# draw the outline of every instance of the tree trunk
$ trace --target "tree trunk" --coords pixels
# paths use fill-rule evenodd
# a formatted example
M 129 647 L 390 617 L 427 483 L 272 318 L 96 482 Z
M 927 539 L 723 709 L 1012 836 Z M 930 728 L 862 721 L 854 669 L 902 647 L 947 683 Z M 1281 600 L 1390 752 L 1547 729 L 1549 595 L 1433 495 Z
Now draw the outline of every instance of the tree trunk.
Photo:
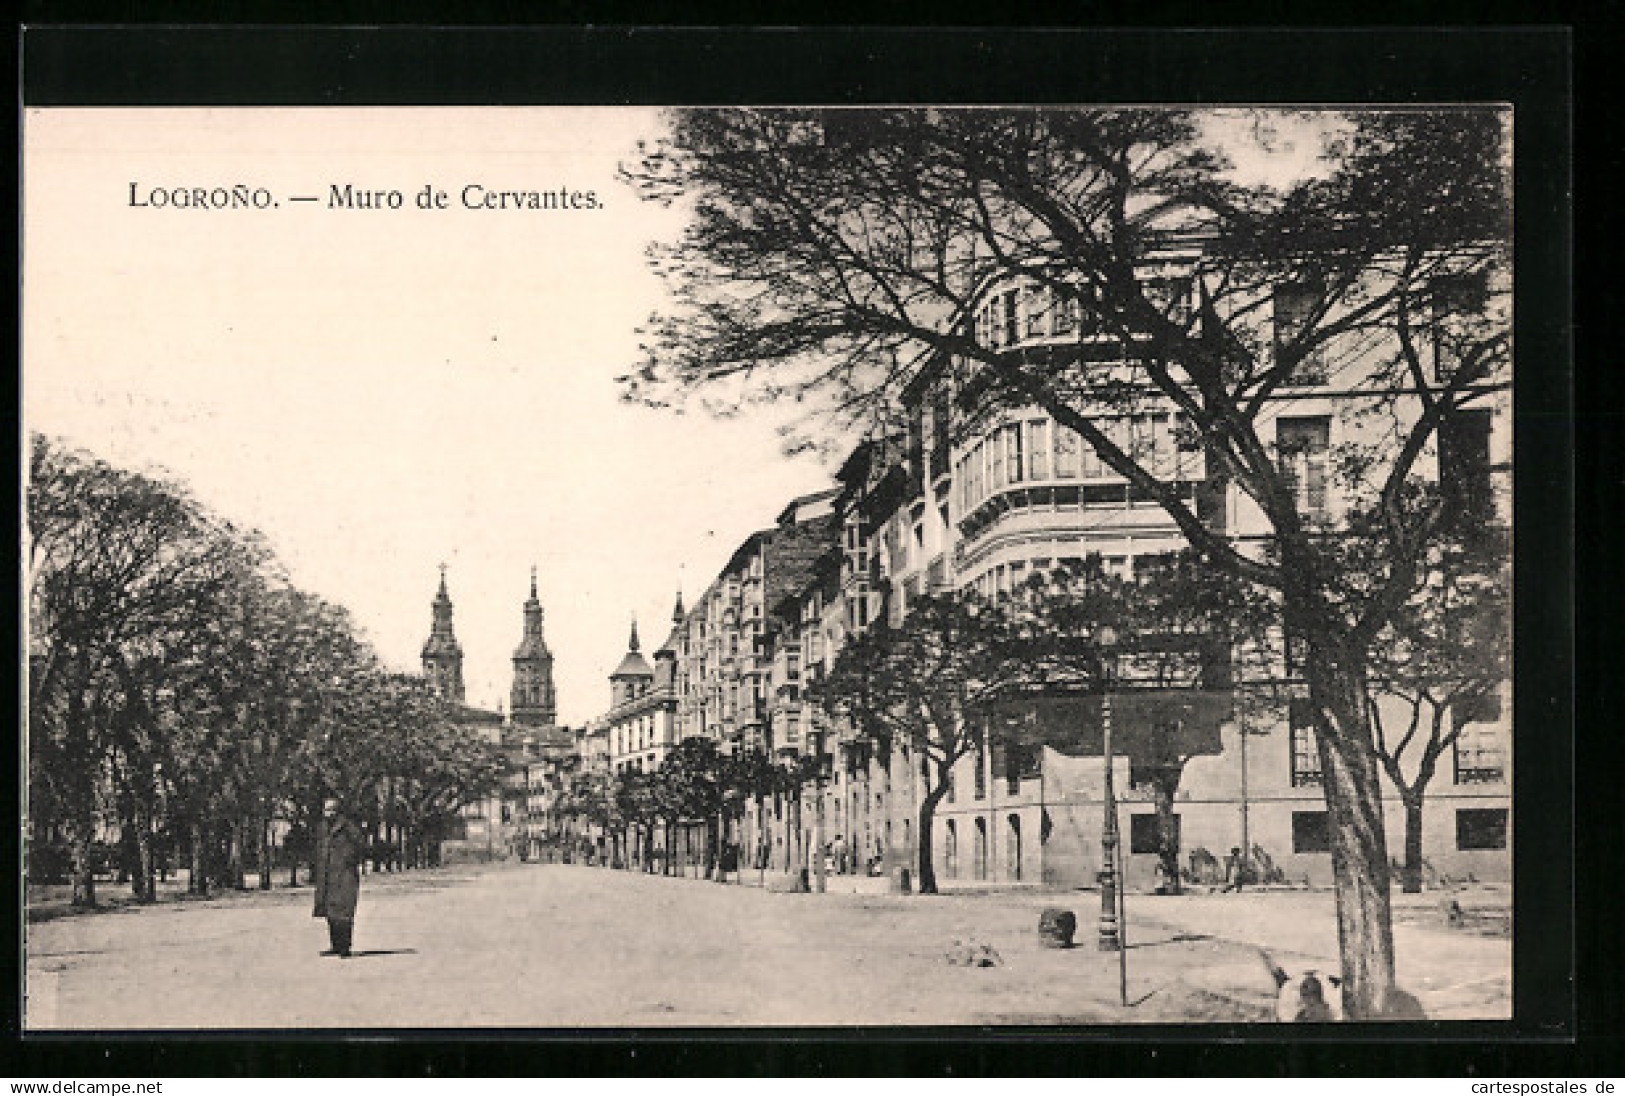
M 272 853 L 271 822 L 269 818 L 262 815 L 259 824 L 259 853 L 260 867 L 258 885 L 259 890 L 270 890 L 272 886 Z
M 1167 893 L 1178 895 L 1182 892 L 1179 868 L 1179 836 L 1174 809 L 1175 797 L 1181 774 L 1181 769 L 1174 769 L 1171 774 L 1162 773 L 1153 779 L 1154 803 L 1158 824 L 1158 852 Z
M 932 838 L 935 811 L 941 799 L 945 797 L 947 785 L 944 783 L 929 791 L 921 800 L 919 805 L 917 842 L 919 865 L 918 894 L 937 894 L 938 890 L 934 869 Z
M 242 890 L 246 889 L 246 870 L 243 852 L 243 834 L 244 826 L 242 818 L 233 818 L 228 837 L 228 854 L 226 871 L 229 884 L 233 889 Z
M 1403 872 L 1401 873 L 1403 893 L 1420 893 L 1423 888 L 1423 822 L 1422 797 L 1404 797 L 1405 823 Z
M 726 883 L 726 873 L 723 869 L 728 839 L 728 816 L 719 810 L 712 823 L 711 849 L 710 856 L 715 880 L 720 883 Z
M 67 742 L 63 762 L 68 771 L 69 790 L 66 805 L 71 854 L 71 904 L 75 907 L 92 908 L 97 905 L 91 850 L 95 826 L 96 798 L 96 771 L 87 699 L 90 688 L 90 671 L 87 656 L 81 651 L 76 655 L 74 680 L 68 691 L 68 707 L 65 726 Z
M 74 907 L 93 908 L 97 906 L 97 900 L 92 859 L 92 838 L 93 822 L 82 816 L 74 818 L 71 836 L 72 864 L 72 892 L 71 903 Z M 90 813 L 75 810 L 76 816 Z
M 207 851 L 204 835 L 205 831 L 201 822 L 193 821 L 189 826 L 191 839 L 188 892 L 200 896 L 207 896 L 209 892 L 209 881 L 207 859 Z
M 136 858 L 134 878 L 134 894 L 137 902 L 147 904 L 157 901 L 155 860 L 150 820 L 143 811 L 138 810 L 135 828 Z
M 1325 719 L 1316 735 L 1323 772 L 1323 789 L 1329 814 L 1345 1010 L 1351 1018 L 1378 1017 L 1396 982 L 1391 919 L 1389 858 L 1386 844 L 1379 777 L 1375 756 L 1370 746 L 1363 682 L 1338 680 L 1340 687 L 1312 686 L 1312 695 Z

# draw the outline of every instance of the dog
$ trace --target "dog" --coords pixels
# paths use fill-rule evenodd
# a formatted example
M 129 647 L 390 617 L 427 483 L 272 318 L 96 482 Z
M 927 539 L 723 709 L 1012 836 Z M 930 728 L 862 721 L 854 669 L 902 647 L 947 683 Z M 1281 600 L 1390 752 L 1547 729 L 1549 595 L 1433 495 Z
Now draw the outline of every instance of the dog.
M 1265 950 L 1258 953 L 1277 988 L 1276 1018 L 1279 1022 L 1294 1023 L 1339 1022 L 1345 1019 L 1341 998 L 1342 978 L 1310 968 L 1290 976 Z
M 1347 1019 L 1342 1001 L 1343 979 L 1312 968 L 1290 975 L 1266 952 L 1261 949 L 1259 953 L 1277 988 L 1276 1020 L 1287 1023 L 1314 1023 L 1341 1022 Z M 1407 991 L 1394 987 L 1386 995 L 1382 1007 L 1372 1019 L 1391 1021 L 1419 1021 L 1427 1018 L 1419 1000 Z

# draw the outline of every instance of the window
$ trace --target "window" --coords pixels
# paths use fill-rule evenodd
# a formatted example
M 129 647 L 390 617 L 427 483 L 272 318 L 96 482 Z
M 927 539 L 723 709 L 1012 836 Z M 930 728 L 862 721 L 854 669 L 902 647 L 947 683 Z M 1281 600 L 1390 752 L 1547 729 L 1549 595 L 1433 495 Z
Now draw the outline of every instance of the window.
M 1066 335 L 1076 330 L 1078 326 L 1078 301 L 1070 295 L 1057 294 L 1053 302 L 1053 319 L 1052 332 L 1056 335 Z
M 940 386 L 933 391 L 931 399 L 932 422 L 930 464 L 933 480 L 948 470 L 951 445 L 951 395 L 945 386 Z
M 977 313 L 975 331 L 978 342 L 991 347 L 1000 347 L 1008 345 L 1016 340 L 1018 329 L 1017 304 L 1018 292 L 1015 288 L 994 295 Z
M 1130 854 L 1155 854 L 1161 851 L 1161 833 L 1159 819 L 1156 814 L 1138 814 L 1130 816 Z M 1179 814 L 1171 815 L 1174 849 L 1180 848 L 1181 820 Z
M 1432 321 L 1435 378 L 1438 383 L 1449 383 L 1459 362 L 1459 351 L 1455 344 L 1464 318 L 1484 311 L 1488 302 L 1487 282 L 1483 273 L 1464 275 L 1446 275 L 1433 279 L 1428 286 Z
M 1301 514 L 1307 517 L 1324 516 L 1327 504 L 1327 465 L 1330 421 L 1327 417 L 1281 418 L 1277 426 L 1277 447 L 1281 470 Z
M 1022 424 L 1013 424 L 1003 428 L 1004 454 L 1009 483 L 1014 484 L 1024 481 L 1024 473 L 1022 449 Z
M 1061 479 L 1070 479 L 1079 477 L 1081 439 L 1080 435 L 1069 427 L 1057 426 L 1055 441 L 1055 476 Z
M 1028 478 L 1035 481 L 1049 479 L 1049 459 L 1050 453 L 1048 423 L 1042 420 L 1028 422 L 1027 430 Z
M 1188 323 L 1190 314 L 1191 279 L 1183 277 L 1158 277 L 1145 280 L 1143 284 L 1144 293 L 1148 301 L 1161 310 L 1169 322 L 1182 327 Z
M 1454 742 L 1454 776 L 1456 784 L 1497 783 L 1504 779 L 1505 761 L 1503 738 L 1500 727 L 1494 725 L 1501 717 L 1499 696 L 1491 693 L 1471 704 L 1458 704 L 1452 715 L 1458 734 Z
M 1051 293 L 1046 287 L 1032 286 L 1022 291 L 1020 297 L 1021 327 L 1023 336 L 1027 338 L 1040 337 L 1048 334 L 1048 316 L 1051 305 Z
M 1018 313 L 1018 303 L 1020 292 L 1015 287 L 1000 294 L 996 300 L 996 312 L 995 323 L 999 333 L 997 341 L 999 345 L 1010 345 L 1019 339 Z
M 978 732 L 974 757 L 975 763 L 974 798 L 979 801 L 987 797 L 986 771 L 986 737 Z
M 1475 808 L 1471 809 L 1458 809 L 1456 813 L 1456 845 L 1458 850 L 1465 851 L 1500 850 L 1507 848 L 1507 835 L 1508 813 L 1504 808 Z
M 1291 746 L 1291 782 L 1293 787 L 1322 785 L 1323 777 L 1319 753 L 1314 734 L 1314 710 L 1307 698 L 1293 697 L 1290 702 L 1289 711 Z
M 1284 355 L 1302 355 L 1292 373 L 1292 379 L 1299 384 L 1323 384 L 1326 380 L 1325 349 L 1323 345 L 1313 345 L 1316 335 L 1310 330 L 1322 305 L 1323 290 L 1319 285 L 1305 282 L 1279 286 L 1274 293 L 1275 348 L 1278 361 Z M 1309 346 L 1299 345 L 1299 339 L 1306 337 L 1311 341 Z
M 1161 477 L 1167 477 L 1175 468 L 1175 440 L 1172 423 L 1168 415 L 1155 415 L 1150 417 L 1149 425 L 1152 449 L 1151 457 L 1153 473 Z
M 1481 522 L 1492 518 L 1493 500 L 1490 481 L 1491 461 L 1490 455 L 1491 411 L 1457 411 L 1441 421 L 1438 430 L 1440 489 L 1451 512 L 1465 522 Z
M 1324 811 L 1294 811 L 1292 815 L 1292 837 L 1294 853 L 1324 853 L 1331 851 L 1331 833 L 1329 815 Z
M 1175 477 L 1180 480 L 1199 480 L 1204 478 L 1203 450 L 1201 433 L 1184 413 L 1174 415 L 1171 426 L 1171 434 L 1174 447 Z

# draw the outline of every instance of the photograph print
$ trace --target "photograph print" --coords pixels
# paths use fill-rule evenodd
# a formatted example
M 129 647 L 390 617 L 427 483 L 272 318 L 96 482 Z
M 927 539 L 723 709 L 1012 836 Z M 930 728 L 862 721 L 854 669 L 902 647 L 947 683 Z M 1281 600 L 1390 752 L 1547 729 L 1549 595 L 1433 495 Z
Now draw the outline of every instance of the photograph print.
M 1510 107 L 1014 106 L 975 107 L 43 107 L 23 112 L 26 1031 L 1042 1027 L 1509 1020 L 1512 1016 L 1512 135 Z

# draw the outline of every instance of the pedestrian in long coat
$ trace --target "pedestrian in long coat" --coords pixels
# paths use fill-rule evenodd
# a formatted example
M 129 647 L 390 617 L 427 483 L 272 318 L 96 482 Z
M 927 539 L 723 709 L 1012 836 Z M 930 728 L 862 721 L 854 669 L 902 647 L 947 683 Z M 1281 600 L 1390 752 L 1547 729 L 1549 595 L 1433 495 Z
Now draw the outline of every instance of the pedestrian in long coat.
M 341 809 L 338 800 L 329 800 L 324 806 L 324 823 L 319 838 L 314 868 L 315 896 L 313 916 L 327 918 L 331 948 L 323 954 L 350 957 L 355 914 L 360 888 L 360 873 L 364 844 L 359 825 Z

